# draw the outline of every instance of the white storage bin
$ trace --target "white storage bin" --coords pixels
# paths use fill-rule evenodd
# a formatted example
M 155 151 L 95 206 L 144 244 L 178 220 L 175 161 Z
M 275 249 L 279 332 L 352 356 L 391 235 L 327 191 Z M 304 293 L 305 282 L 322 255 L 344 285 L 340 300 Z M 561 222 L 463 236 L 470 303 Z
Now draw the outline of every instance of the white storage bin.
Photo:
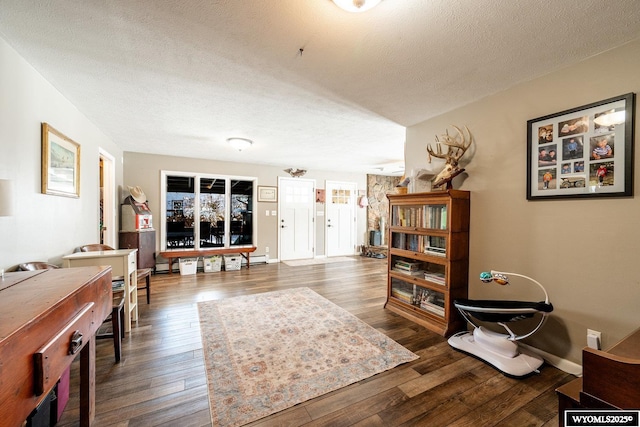
M 235 256 L 224 256 L 224 265 L 225 271 L 227 271 L 240 270 L 241 266 L 241 257 L 242 256 L 239 255 Z
M 181 275 L 192 275 L 197 273 L 198 258 L 179 258 L 179 267 Z
M 218 255 L 214 256 L 208 257 L 203 257 L 204 268 L 204 272 L 217 272 L 221 271 L 222 263 L 222 257 Z

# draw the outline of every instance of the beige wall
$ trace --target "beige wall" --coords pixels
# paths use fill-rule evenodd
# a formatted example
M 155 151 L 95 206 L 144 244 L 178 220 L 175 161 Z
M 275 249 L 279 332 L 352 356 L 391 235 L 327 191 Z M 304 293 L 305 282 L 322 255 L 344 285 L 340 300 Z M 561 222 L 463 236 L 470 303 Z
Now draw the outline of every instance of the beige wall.
M 226 162 L 180 157 L 174 157 L 127 152 L 124 155 L 124 180 L 125 186 L 142 186 L 149 201 L 149 206 L 153 214 L 154 227 L 159 230 L 161 226 L 160 210 L 160 174 L 161 170 L 220 174 L 237 176 L 256 177 L 259 185 L 278 186 L 278 176 L 288 177 L 282 167 Z M 256 224 L 258 234 L 255 255 L 265 255 L 265 248 L 269 246 L 269 255 L 271 260 L 278 259 L 278 233 L 277 216 L 266 216 L 265 211 L 278 211 L 278 203 L 258 202 L 254 224 Z M 315 180 L 317 188 L 325 188 L 325 180 L 352 182 L 356 183 L 358 189 L 366 190 L 366 175 L 323 171 L 308 171 L 303 178 Z M 324 216 L 316 216 L 316 255 L 324 255 Z M 366 232 L 366 209 L 358 208 L 357 213 L 357 245 L 363 244 Z M 316 212 L 324 209 L 324 204 L 316 204 Z M 160 244 L 160 233 L 157 233 L 157 248 Z M 129 194 L 122 194 L 121 200 Z
M 103 149 L 116 159 L 116 185 L 121 185 L 122 172 L 121 151 L 78 110 L 2 39 L 0 41 L 0 179 L 12 179 L 15 194 L 14 215 L 10 217 L 0 217 L 0 268 L 11 269 L 20 263 L 31 261 L 46 261 L 61 264 L 61 257 L 72 252 L 79 245 L 97 242 L 99 237 L 99 148 Z M 41 194 L 41 122 L 46 122 L 79 144 L 81 148 L 80 198 L 70 198 Z
M 426 145 L 452 125 L 468 126 L 475 137 L 475 154 L 467 168 L 468 176 L 461 188 L 472 192 L 471 203 L 470 298 L 540 298 L 522 291 L 525 283 L 516 281 L 509 289 L 480 283 L 478 273 L 492 269 L 516 272 L 534 277 L 546 286 L 555 309 L 544 329 L 526 342 L 561 358 L 581 364 L 581 348 L 586 345 L 586 328 L 602 331 L 604 349 L 640 326 L 640 275 L 637 265 L 640 246 L 639 201 L 638 197 L 534 201 L 526 201 L 526 172 L 527 120 L 558 112 L 630 92 L 640 93 L 640 40 L 561 70 L 408 128 L 405 158 L 408 170 L 428 167 L 426 160 Z M 640 173 L 636 170 L 634 186 L 637 192 Z M 634 162 L 637 168 L 640 151 L 636 146 Z

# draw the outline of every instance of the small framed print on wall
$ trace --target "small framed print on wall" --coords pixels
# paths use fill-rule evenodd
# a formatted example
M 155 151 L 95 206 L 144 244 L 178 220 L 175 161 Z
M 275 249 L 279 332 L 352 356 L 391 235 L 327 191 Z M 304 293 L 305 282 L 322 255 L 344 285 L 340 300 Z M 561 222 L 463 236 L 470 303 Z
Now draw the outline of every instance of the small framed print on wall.
M 46 123 L 41 123 L 42 141 L 42 168 L 41 172 L 42 186 L 41 193 L 46 194 L 78 198 L 80 194 L 80 145 L 53 128 Z
M 633 195 L 633 170 L 635 93 L 623 95 L 527 121 L 527 200 L 537 200 L 567 198 L 612 197 L 628 197 Z
M 258 186 L 258 202 L 277 202 L 277 187 L 269 186 Z

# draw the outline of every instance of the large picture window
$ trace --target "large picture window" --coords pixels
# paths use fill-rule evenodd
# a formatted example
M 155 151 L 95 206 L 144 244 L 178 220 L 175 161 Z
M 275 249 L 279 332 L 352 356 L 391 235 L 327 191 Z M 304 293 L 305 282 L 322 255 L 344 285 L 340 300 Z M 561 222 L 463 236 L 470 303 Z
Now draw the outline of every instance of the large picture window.
M 255 178 L 222 176 L 162 171 L 163 220 L 162 240 L 165 250 L 192 249 L 254 245 L 255 241 L 253 222 Z

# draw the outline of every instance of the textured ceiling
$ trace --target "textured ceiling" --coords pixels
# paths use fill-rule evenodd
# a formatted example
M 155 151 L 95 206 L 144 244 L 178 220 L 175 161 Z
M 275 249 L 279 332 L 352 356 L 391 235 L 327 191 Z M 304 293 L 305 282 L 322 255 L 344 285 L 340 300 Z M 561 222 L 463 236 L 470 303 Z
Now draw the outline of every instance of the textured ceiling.
M 97 126 L 125 151 L 269 164 L 297 168 L 380 173 L 379 166 L 403 164 L 405 127 L 581 60 L 640 37 L 640 10 L 637 0 L 549 0 L 527 1 L 487 0 L 384 0 L 378 7 L 361 14 L 344 13 L 329 0 L 0 0 L 0 35 Z M 226 145 L 227 137 L 251 138 L 255 145 L 241 153 Z

